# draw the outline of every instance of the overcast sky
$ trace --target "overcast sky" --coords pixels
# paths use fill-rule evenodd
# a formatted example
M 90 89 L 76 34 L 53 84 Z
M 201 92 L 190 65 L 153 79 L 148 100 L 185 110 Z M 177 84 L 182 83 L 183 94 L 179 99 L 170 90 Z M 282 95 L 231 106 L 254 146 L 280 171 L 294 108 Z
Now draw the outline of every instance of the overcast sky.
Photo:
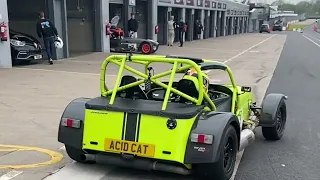
M 277 0 L 250 0 L 253 1 L 260 2 L 265 3 L 263 2 L 269 3 L 271 3 Z M 283 0 L 286 2 L 290 2 L 295 4 L 303 0 Z

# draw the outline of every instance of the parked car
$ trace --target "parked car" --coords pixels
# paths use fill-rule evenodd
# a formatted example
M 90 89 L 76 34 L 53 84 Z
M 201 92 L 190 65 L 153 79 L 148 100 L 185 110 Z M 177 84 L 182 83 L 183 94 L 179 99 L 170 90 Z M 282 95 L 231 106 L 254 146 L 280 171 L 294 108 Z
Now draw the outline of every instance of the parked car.
M 260 33 L 265 32 L 270 33 L 270 29 L 269 24 L 262 24 L 260 28 Z
M 42 48 L 40 42 L 34 37 L 33 36 L 10 29 L 9 31 L 10 35 L 11 57 L 12 55 L 12 65 L 16 65 L 22 62 L 29 62 L 33 60 L 41 60 L 43 57 L 42 52 Z
M 283 21 L 282 20 L 279 20 L 275 21 L 275 22 L 273 26 L 273 31 L 282 31 L 283 27 Z

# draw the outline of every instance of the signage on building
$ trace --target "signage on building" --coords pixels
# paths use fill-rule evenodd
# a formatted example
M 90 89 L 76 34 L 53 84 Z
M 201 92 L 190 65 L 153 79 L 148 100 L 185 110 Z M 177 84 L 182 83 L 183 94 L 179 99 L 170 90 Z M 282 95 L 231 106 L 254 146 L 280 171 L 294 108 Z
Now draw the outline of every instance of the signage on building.
M 135 6 L 136 4 L 136 0 L 129 0 L 129 5 L 131 6 Z
M 187 0 L 187 3 L 186 4 L 190 6 L 194 6 L 195 4 L 194 5 L 194 0 Z
M 158 2 L 163 3 L 171 3 L 171 0 L 158 0 Z
M 204 3 L 202 2 L 205 0 L 197 0 L 197 6 L 203 7 Z
M 209 0 L 205 0 L 205 7 L 210 8 L 210 1 Z
M 216 2 L 212 1 L 212 8 L 216 8 Z
M 174 4 L 184 5 L 184 0 L 174 0 Z
M 226 9 L 227 8 L 227 4 L 223 4 L 223 9 Z
M 219 9 L 223 8 L 221 7 L 221 3 L 218 3 L 218 7 L 217 5 L 218 9 Z

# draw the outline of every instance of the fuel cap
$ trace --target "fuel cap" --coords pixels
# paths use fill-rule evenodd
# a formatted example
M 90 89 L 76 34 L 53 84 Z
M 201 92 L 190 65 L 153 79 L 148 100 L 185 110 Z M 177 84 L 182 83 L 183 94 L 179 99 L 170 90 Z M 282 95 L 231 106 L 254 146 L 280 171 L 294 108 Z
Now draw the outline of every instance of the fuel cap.
M 177 121 L 174 119 L 170 119 L 172 118 L 168 119 L 167 124 L 168 129 L 172 129 L 171 130 L 176 128 L 177 124 Z

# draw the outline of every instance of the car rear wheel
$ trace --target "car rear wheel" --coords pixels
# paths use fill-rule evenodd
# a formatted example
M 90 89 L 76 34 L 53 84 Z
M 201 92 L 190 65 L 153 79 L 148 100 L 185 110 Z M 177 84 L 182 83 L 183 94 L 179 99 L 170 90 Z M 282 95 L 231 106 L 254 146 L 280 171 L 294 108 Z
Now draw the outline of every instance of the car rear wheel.
M 150 44 L 151 43 L 145 42 L 144 41 L 141 45 L 141 52 L 144 54 L 150 54 L 152 52 L 152 48 Z
M 236 160 L 236 156 L 238 149 L 238 141 L 237 134 L 235 128 L 231 125 L 229 125 L 224 136 L 222 140 L 222 144 L 221 146 L 220 153 L 218 156 L 218 162 L 214 163 L 204 164 L 200 164 L 196 166 L 196 171 L 198 175 L 201 179 L 208 180 L 229 180 L 231 177 L 233 173 Z
M 275 125 L 272 127 L 262 127 L 262 133 L 266 140 L 277 140 L 281 139 L 284 133 L 286 122 L 286 105 L 284 101 L 285 100 L 281 100 L 279 104 L 278 109 L 276 113 Z
M 71 146 L 65 145 L 66 151 L 68 155 L 72 160 L 82 163 L 91 164 L 95 162 L 91 162 L 85 161 L 85 152 L 83 150 L 77 149 Z

